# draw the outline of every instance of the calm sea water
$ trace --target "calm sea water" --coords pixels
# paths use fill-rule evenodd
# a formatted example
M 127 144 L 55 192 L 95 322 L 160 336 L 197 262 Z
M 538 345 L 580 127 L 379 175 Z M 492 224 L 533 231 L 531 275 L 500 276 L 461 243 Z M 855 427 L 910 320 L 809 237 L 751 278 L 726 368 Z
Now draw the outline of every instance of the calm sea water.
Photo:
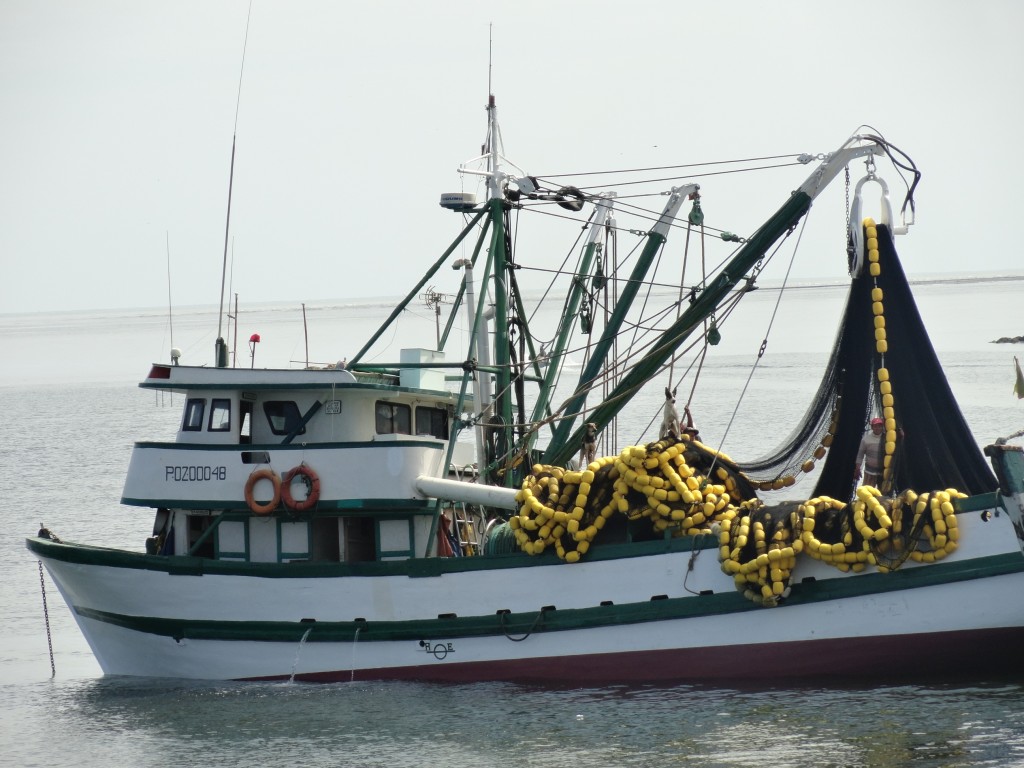
M 357 682 L 339 685 L 196 683 L 104 678 L 48 576 L 45 581 L 56 674 L 52 679 L 38 564 L 22 541 L 44 523 L 65 538 L 141 550 L 152 523 L 150 513 L 117 504 L 133 441 L 169 438 L 179 419 L 180 400 L 136 388 L 152 360 L 166 360 L 172 337 L 165 312 L 156 310 L 0 317 L 0 520 L 0 556 L 6 564 L 0 596 L 0 766 L 332 765 L 591 766 L 645 765 L 732 766 L 1024 766 L 1024 681 L 1004 679 L 841 688 L 776 686 L 750 690 L 685 686 L 570 689 L 494 684 L 454 686 Z M 751 295 L 749 314 L 731 321 L 697 385 L 693 407 L 704 437 L 738 459 L 762 454 L 784 438 L 816 388 L 845 289 L 806 288 L 790 292 L 771 330 L 767 352 L 747 385 L 777 295 L 768 289 Z M 1013 397 L 1013 355 L 1024 356 L 1024 348 L 990 343 L 992 339 L 1023 334 L 1024 279 L 966 284 L 943 282 L 920 286 L 916 299 L 978 445 L 1024 428 L 1024 402 Z M 262 367 L 305 363 L 324 363 L 351 355 L 389 305 L 310 305 L 304 329 L 301 307 L 262 307 L 242 313 L 238 364 Z M 198 308 L 174 313 L 174 341 L 192 364 L 212 363 L 216 315 Z M 658 392 L 634 399 L 619 425 L 620 444 L 652 439 L 661 412 Z M 379 358 L 396 359 L 398 346 L 432 346 L 434 327 L 427 310 L 413 310 L 383 343 L 392 347 Z M 262 338 L 253 361 L 244 340 L 256 331 Z M 955 669 L 956 659 L 936 659 L 936 665 Z M 680 385 L 680 398 L 692 383 L 688 377 Z M 413 320 L 426 328 L 413 334 Z

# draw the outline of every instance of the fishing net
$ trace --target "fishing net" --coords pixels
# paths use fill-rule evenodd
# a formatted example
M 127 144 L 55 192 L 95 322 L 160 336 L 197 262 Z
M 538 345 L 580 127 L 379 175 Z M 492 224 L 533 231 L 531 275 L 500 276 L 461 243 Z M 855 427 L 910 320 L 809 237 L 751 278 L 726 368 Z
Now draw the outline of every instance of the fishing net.
M 538 555 L 552 549 L 565 562 L 579 562 L 605 526 L 619 520 L 645 522 L 654 536 L 716 536 L 722 570 L 733 577 L 737 588 L 753 601 L 771 607 L 788 597 L 792 571 L 801 552 L 844 571 L 894 571 L 906 561 L 935 562 L 956 551 L 959 538 L 955 503 L 958 498 L 995 490 L 996 480 L 970 435 L 926 333 L 894 249 L 888 228 L 866 223 L 867 264 L 852 283 L 842 321 L 826 371 L 814 400 L 784 446 L 763 460 L 741 464 L 687 436 L 626 448 L 619 455 L 596 459 L 582 472 L 538 463 L 524 480 L 517 498 L 520 507 L 501 534 L 506 547 L 509 531 L 523 552 Z M 879 484 L 855 487 L 855 464 L 865 424 L 872 413 L 883 419 L 884 468 Z M 824 458 L 813 499 L 769 505 L 757 496 L 756 490 L 776 490 L 793 484 L 798 471 L 809 472 Z M 943 489 L 918 494 L 912 487 Z
M 856 480 L 853 473 L 861 439 L 870 415 L 884 415 L 891 408 L 895 438 L 881 489 L 892 496 L 907 488 L 955 487 L 972 495 L 995 490 L 996 479 L 972 437 L 926 332 L 887 226 L 871 227 L 876 234 L 878 258 L 853 278 L 841 322 L 823 378 L 801 422 L 774 454 L 749 462 L 740 462 L 741 469 L 751 478 L 758 478 L 758 489 L 767 490 L 791 484 L 799 471 L 810 471 L 818 460 L 824 458 L 814 495 L 842 499 L 852 498 Z M 887 387 L 879 378 L 885 372 Z

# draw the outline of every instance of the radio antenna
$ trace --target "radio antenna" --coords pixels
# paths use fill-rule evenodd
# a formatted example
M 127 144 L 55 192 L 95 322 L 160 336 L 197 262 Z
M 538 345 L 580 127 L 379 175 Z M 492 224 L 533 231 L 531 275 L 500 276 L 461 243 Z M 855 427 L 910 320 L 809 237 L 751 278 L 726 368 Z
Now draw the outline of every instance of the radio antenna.
M 168 317 L 172 360 L 174 357 L 173 318 L 173 307 L 171 277 L 171 257 L 169 245 L 169 230 L 165 231 L 166 247 L 167 276 L 168 298 Z
M 230 225 L 230 218 L 237 130 L 244 66 L 252 4 L 250 0 L 248 9 L 238 87 L 236 105 L 229 176 L 229 182 L 223 259 L 222 264 L 222 279 L 220 295 L 220 306 L 218 316 L 218 332 L 215 347 L 215 366 L 220 367 L 227 367 L 227 349 L 222 333 L 222 327 L 224 312 L 224 298 Z

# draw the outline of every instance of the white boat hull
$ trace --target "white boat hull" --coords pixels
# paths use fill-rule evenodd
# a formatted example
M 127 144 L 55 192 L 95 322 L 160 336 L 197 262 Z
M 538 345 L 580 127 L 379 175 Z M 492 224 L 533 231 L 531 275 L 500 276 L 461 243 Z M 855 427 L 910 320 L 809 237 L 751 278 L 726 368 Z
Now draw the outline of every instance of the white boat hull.
M 846 574 L 803 555 L 797 566 L 789 599 L 776 608 L 757 607 L 742 597 L 720 569 L 715 548 L 589 561 L 570 565 L 515 556 L 492 559 L 490 567 L 433 560 L 434 572 L 401 572 L 400 565 L 381 575 L 319 575 L 300 564 L 273 564 L 252 575 L 175 567 L 174 560 L 29 540 L 55 580 L 106 674 L 211 679 L 363 680 L 367 679 L 629 681 L 911 674 L 947 675 L 1015 663 L 1016 654 L 1000 654 L 1024 641 L 1024 560 L 1010 516 L 997 510 L 988 517 L 978 512 L 960 514 L 961 548 L 940 564 L 907 563 L 894 573 Z

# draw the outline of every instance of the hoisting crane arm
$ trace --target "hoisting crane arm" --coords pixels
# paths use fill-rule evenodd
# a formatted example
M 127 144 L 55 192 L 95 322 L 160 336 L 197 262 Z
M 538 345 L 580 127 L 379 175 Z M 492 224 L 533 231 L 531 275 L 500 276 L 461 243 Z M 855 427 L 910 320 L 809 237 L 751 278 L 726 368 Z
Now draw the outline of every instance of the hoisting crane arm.
M 809 209 L 813 201 L 849 163 L 861 157 L 884 154 L 885 150 L 878 138 L 858 135 L 850 138 L 836 151 L 825 156 L 815 170 L 768 221 L 759 228 L 690 306 L 660 337 L 649 352 L 624 376 L 605 401 L 591 411 L 587 419 L 601 430 L 616 416 L 636 390 L 657 373 L 665 362 L 705 319 L 715 312 L 737 283 L 764 255 L 783 234 L 792 228 Z M 557 433 L 545 451 L 544 462 L 548 464 L 563 465 L 578 452 L 585 426 L 580 426 L 567 437 L 564 432 Z M 575 407 L 566 415 L 572 419 L 582 399 L 577 396 L 570 404 Z

